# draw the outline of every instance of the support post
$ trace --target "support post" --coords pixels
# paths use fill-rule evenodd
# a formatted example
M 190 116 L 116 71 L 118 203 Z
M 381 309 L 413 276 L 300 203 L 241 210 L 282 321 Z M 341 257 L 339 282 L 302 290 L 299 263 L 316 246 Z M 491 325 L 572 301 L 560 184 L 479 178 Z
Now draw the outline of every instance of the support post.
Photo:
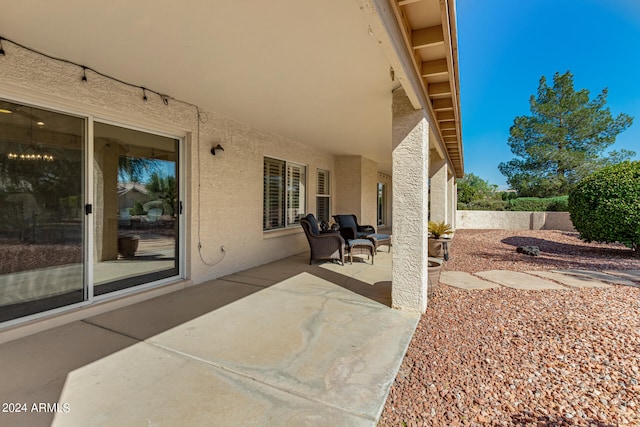
M 393 228 L 392 307 L 415 312 L 425 312 L 427 305 L 428 263 L 428 202 L 429 124 L 422 110 L 415 110 L 402 88 L 398 88 L 393 93 L 393 130 L 392 134 L 393 148 L 392 158 L 393 180 Z

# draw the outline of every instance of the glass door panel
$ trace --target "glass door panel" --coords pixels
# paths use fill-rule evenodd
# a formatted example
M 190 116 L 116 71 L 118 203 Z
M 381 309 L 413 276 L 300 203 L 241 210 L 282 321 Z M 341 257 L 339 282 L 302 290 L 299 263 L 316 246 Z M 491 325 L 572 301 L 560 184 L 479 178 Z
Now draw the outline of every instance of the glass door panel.
M 94 123 L 94 218 L 95 222 L 94 245 L 94 295 L 99 295 L 179 275 L 178 233 L 179 229 L 178 178 L 178 139 L 170 138 L 102 123 Z
M 384 183 L 377 183 L 377 226 L 384 226 L 386 223 L 386 188 Z
M 84 236 L 85 224 L 84 205 L 85 119 L 10 102 L 0 100 L 0 322 L 6 321 L 80 302 L 87 299 L 84 264 Z

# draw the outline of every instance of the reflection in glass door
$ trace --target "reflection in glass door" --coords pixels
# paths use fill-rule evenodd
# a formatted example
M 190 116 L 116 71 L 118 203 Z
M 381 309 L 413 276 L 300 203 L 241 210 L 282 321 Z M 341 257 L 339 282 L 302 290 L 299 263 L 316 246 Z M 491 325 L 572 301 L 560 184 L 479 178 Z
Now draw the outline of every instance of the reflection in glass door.
M 84 239 L 85 219 L 84 210 L 85 119 L 6 101 L 0 100 L 0 322 L 6 321 L 84 301 L 87 297 L 84 276 Z
M 377 186 L 377 226 L 382 226 L 386 225 L 386 187 L 384 183 L 378 183 Z
M 178 237 L 179 225 L 178 168 L 178 139 L 171 138 L 102 123 L 94 123 L 94 162 L 93 166 L 94 180 L 94 295 L 99 295 L 179 275 Z

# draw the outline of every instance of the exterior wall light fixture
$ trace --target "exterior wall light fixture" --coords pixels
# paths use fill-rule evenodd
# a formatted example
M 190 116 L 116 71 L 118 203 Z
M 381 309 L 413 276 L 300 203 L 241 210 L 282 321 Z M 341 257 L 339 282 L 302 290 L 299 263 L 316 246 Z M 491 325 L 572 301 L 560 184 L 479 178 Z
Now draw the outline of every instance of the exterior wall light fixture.
M 218 143 L 216 147 L 212 147 L 210 151 L 211 151 L 211 154 L 215 156 L 216 154 L 216 150 L 220 151 L 224 151 L 224 148 L 219 144 Z

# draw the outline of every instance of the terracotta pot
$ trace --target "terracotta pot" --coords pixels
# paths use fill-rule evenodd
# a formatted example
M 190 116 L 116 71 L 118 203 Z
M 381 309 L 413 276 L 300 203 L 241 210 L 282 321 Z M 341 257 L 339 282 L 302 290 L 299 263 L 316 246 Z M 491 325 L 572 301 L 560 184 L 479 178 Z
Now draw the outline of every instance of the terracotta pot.
M 122 256 L 127 258 L 134 257 L 138 247 L 140 236 L 119 236 L 118 239 L 118 253 Z
M 435 290 L 439 285 L 440 276 L 444 260 L 438 258 L 428 257 L 428 279 L 427 298 L 430 298 Z
M 437 238 L 439 239 L 432 238 L 428 238 L 428 256 L 438 258 L 445 259 L 445 253 L 444 249 L 446 244 L 449 250 L 451 249 L 451 245 L 452 239 L 450 238 Z

